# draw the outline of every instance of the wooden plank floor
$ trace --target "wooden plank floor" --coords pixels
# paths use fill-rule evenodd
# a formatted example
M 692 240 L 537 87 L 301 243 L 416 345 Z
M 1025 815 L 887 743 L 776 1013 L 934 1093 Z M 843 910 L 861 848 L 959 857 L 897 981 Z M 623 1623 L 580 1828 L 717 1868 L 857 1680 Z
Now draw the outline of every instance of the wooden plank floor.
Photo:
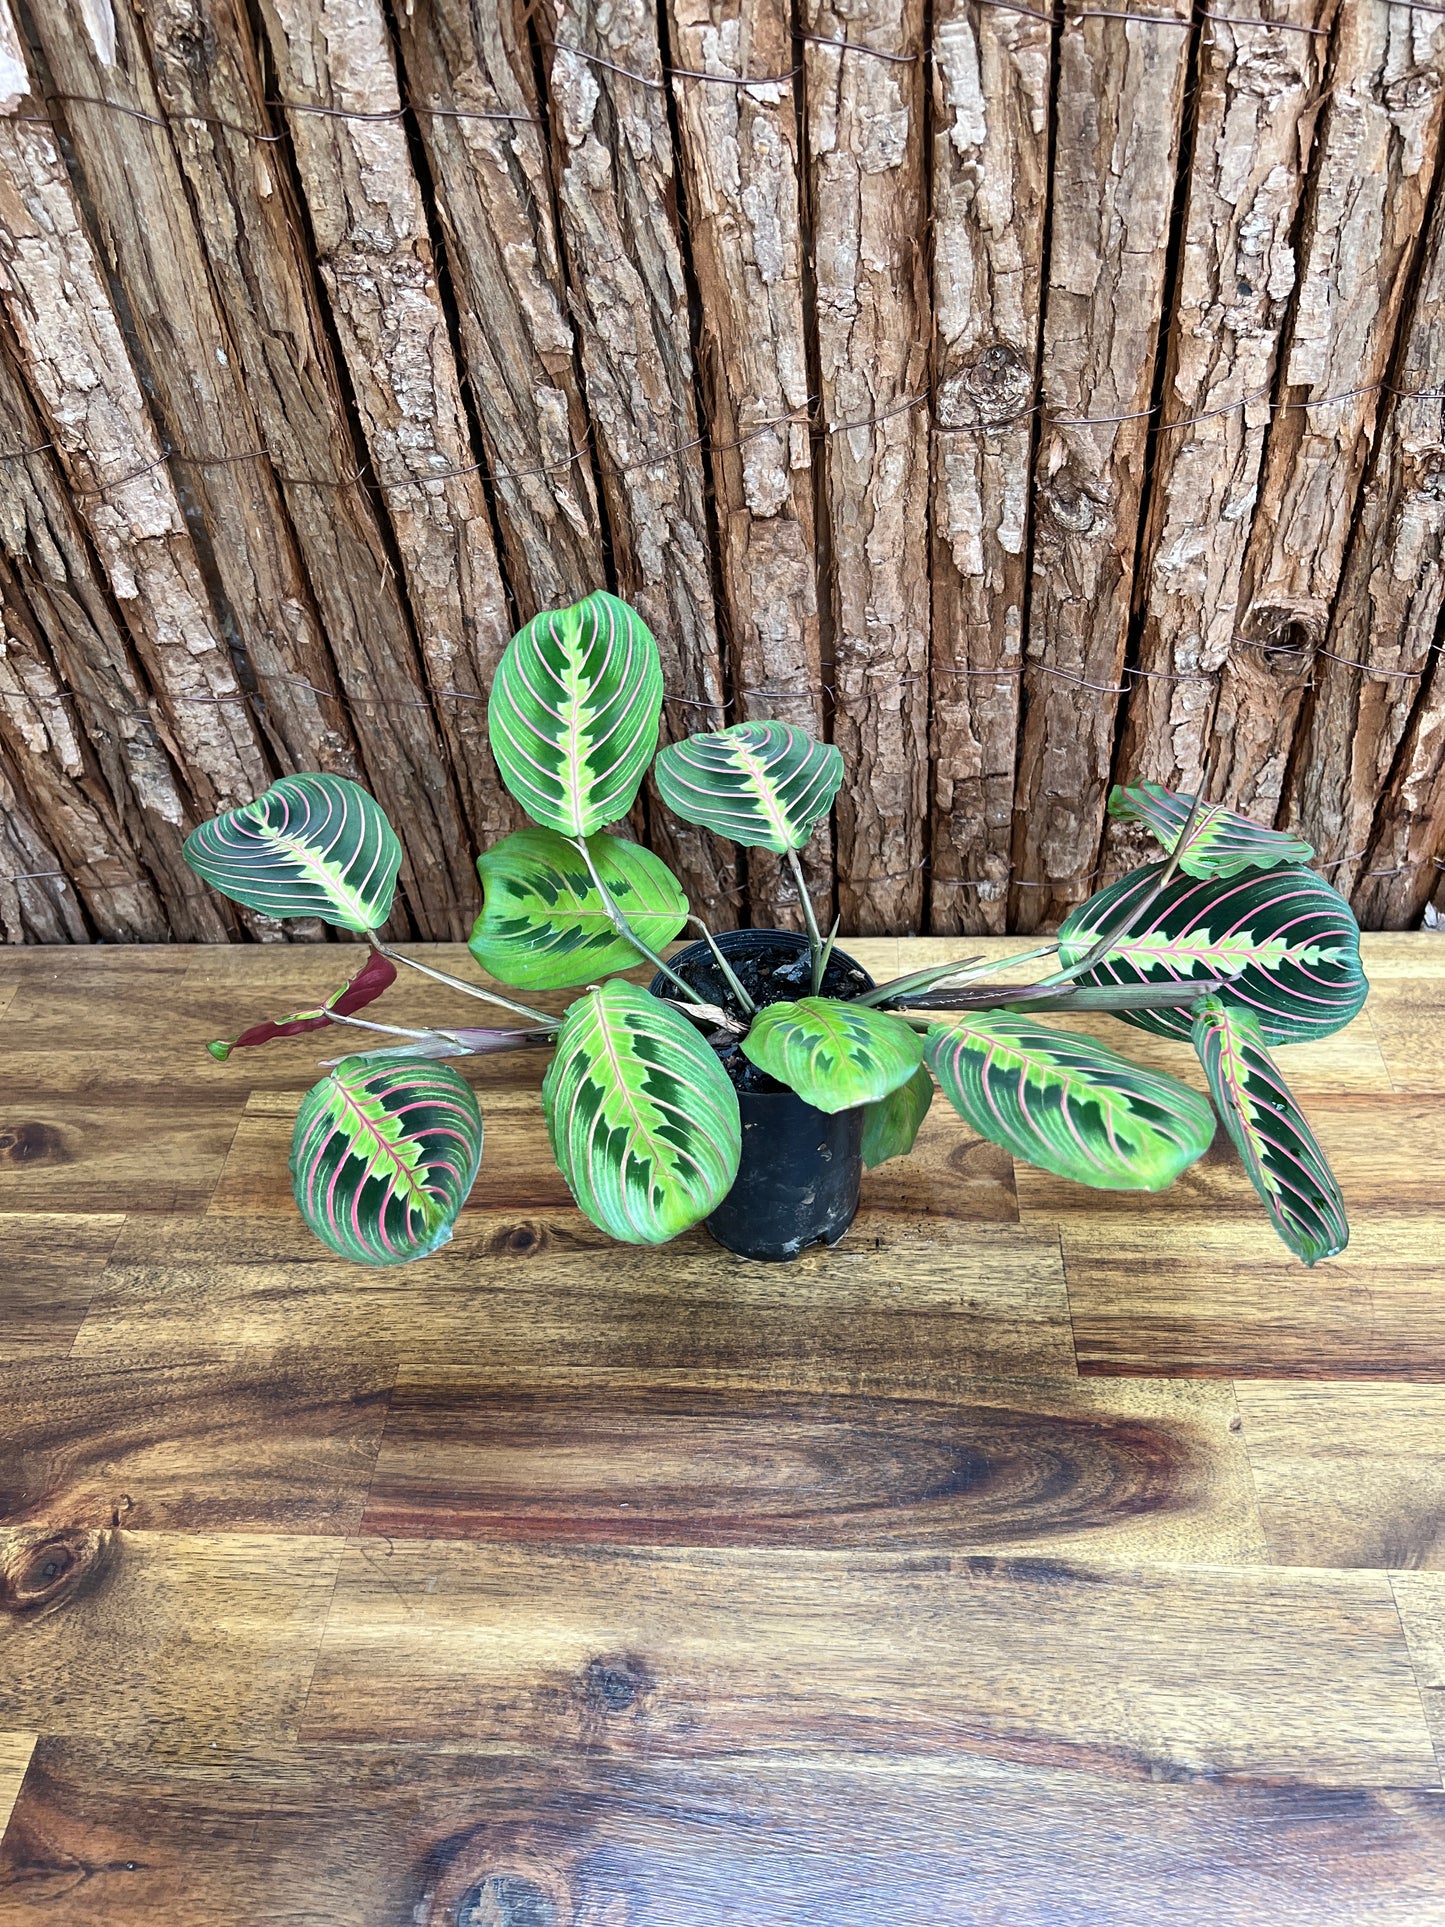
M 1223 1144 L 1162 1199 L 1088 1194 L 1012 1163 L 938 1104 L 913 1159 L 872 1174 L 848 1241 L 787 1269 L 744 1265 L 697 1232 L 657 1252 L 611 1246 L 575 1212 L 547 1153 L 533 1055 L 471 1066 L 488 1122 L 483 1173 L 451 1247 L 419 1268 L 375 1274 L 334 1261 L 295 1220 L 285 1166 L 292 1116 L 325 1048 L 311 1037 L 214 1064 L 203 1040 L 316 1001 L 340 976 L 334 947 L 0 951 L 0 1820 L 0 1923 L 119 1927 L 1148 1927 L 1428 1927 L 1445 1913 L 1445 939 L 1369 937 L 1370 1005 L 1337 1040 L 1282 1053 L 1343 1181 L 1355 1234 L 1344 1258 L 1307 1274 L 1278 1247 Z M 942 940 L 856 942 L 878 976 L 948 955 Z M 397 1022 L 457 1017 L 451 994 L 417 980 L 392 996 Z M 1088 1028 L 1199 1081 L 1186 1049 L 1094 1020 Z

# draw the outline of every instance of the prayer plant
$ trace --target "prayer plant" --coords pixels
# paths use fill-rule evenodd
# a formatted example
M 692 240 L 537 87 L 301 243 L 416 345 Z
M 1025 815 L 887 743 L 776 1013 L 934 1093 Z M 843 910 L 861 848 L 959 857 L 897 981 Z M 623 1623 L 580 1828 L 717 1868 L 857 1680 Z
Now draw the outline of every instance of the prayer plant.
M 831 807 L 844 775 L 841 752 L 780 721 L 748 722 L 658 748 L 663 687 L 656 642 L 630 607 L 603 592 L 529 622 L 511 641 L 490 692 L 489 735 L 502 780 L 533 821 L 479 858 L 485 901 L 469 945 L 492 984 L 461 980 L 383 942 L 403 849 L 376 802 L 354 783 L 321 773 L 291 776 L 193 832 L 185 853 L 199 875 L 239 903 L 276 918 L 317 918 L 366 940 L 361 969 L 322 1007 L 251 1027 L 212 1055 L 316 1030 L 348 1027 L 377 1035 L 376 1046 L 336 1059 L 300 1105 L 291 1158 L 296 1202 L 315 1235 L 342 1257 L 377 1266 L 410 1262 L 445 1244 L 480 1166 L 484 1127 L 474 1090 L 446 1059 L 550 1045 L 542 1098 L 552 1149 L 579 1207 L 603 1230 L 626 1243 L 661 1244 L 709 1215 L 729 1191 L 739 1166 L 740 1128 L 734 1070 L 745 1060 L 825 1113 L 864 1106 L 863 1157 L 870 1167 L 911 1149 L 937 1086 L 974 1130 L 1048 1172 L 1100 1189 L 1161 1190 L 1210 1146 L 1215 1119 L 1204 1097 L 1170 1074 L 1134 1065 L 1094 1039 L 1039 1020 L 1042 1012 L 1110 1010 L 1127 1025 L 1194 1044 L 1217 1110 L 1280 1237 L 1307 1265 L 1341 1251 L 1349 1236 L 1341 1196 L 1318 1143 L 1270 1055 L 1270 1046 L 1326 1037 L 1353 1018 L 1366 997 L 1355 922 L 1343 898 L 1308 868 L 1309 845 L 1153 783 L 1112 792 L 1112 815 L 1148 826 L 1165 857 L 1119 878 L 1071 913 L 1056 937 L 1007 962 L 1056 961 L 1036 984 L 987 982 L 1000 965 L 960 959 L 840 999 L 820 994 L 836 929 L 821 936 L 797 855 Z M 810 944 L 793 999 L 758 1008 L 704 928 L 729 998 L 709 1004 L 661 956 L 694 918 L 678 882 L 654 853 L 610 830 L 631 808 L 650 766 L 663 802 L 688 823 L 781 857 L 792 868 Z M 415 1030 L 358 1017 L 396 978 L 399 966 L 420 971 L 521 1020 L 502 1027 Z M 560 1017 L 503 994 L 496 983 L 524 992 L 581 990 Z M 671 994 L 658 997 L 621 978 L 644 960 L 661 972 Z

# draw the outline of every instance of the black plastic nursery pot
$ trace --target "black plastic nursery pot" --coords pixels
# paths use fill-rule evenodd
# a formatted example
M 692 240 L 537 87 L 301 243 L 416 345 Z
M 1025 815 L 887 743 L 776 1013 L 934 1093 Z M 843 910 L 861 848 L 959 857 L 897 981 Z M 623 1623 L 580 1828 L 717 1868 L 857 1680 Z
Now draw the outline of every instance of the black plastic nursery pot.
M 754 1067 L 735 1048 L 721 1058 L 738 1091 L 742 1128 L 742 1157 L 734 1187 L 705 1223 L 717 1242 L 739 1256 L 767 1262 L 792 1262 L 811 1244 L 835 1245 L 845 1234 L 857 1213 L 862 1171 L 862 1107 L 827 1115 Z M 807 939 L 796 932 L 750 929 L 720 933 L 716 943 L 759 1006 L 809 995 Z M 705 942 L 697 942 L 668 960 L 672 969 L 707 999 L 742 1015 Z M 851 958 L 835 948 L 823 986 L 826 995 L 846 998 L 873 987 L 873 979 Z M 654 995 L 675 995 L 675 988 L 659 972 L 649 986 Z

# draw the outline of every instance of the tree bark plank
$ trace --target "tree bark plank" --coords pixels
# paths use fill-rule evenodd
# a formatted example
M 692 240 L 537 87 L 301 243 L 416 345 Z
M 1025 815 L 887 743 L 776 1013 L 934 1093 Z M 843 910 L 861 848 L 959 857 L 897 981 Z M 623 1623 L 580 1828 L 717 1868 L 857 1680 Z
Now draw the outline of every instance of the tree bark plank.
M 333 670 L 326 682 L 353 708 L 364 779 L 393 821 L 407 831 L 403 887 L 417 926 L 428 937 L 455 933 L 458 884 L 470 893 L 459 821 L 408 619 L 372 504 L 355 478 L 356 456 L 283 152 L 273 133 L 250 23 L 238 0 L 147 0 L 141 17 L 161 106 L 172 118 L 172 140 L 187 181 L 208 266 L 236 343 L 238 368 L 271 458 L 330 647 Z
M 521 819 L 496 775 L 487 746 L 485 696 L 511 627 L 482 480 L 476 467 L 422 199 L 402 127 L 393 50 L 378 0 L 267 0 L 262 9 L 284 100 L 339 107 L 343 115 L 287 110 L 320 265 L 368 448 L 399 550 L 408 599 L 471 835 L 484 848 Z M 454 934 L 463 934 L 480 899 L 459 823 L 449 857 Z
M 1445 707 L 1445 675 L 1438 649 L 1399 751 L 1396 768 L 1379 802 L 1374 831 L 1365 860 L 1355 867 L 1351 902 L 1357 917 L 1371 929 L 1408 929 L 1418 925 L 1426 903 L 1445 901 Z
M 213 612 L 181 506 L 80 217 L 57 145 L 48 128 L 0 116 L 0 292 L 23 356 L 26 376 L 120 608 L 126 613 L 171 738 L 204 816 L 251 799 L 269 781 L 266 757 Z
M 1236 618 L 1236 632 L 1265 649 L 1236 648 L 1224 666 L 1212 736 L 1214 793 L 1264 822 L 1273 822 L 1280 805 L 1296 722 L 1339 585 L 1362 475 L 1375 430 L 1410 265 L 1436 168 L 1445 95 L 1445 21 L 1373 0 L 1358 0 L 1340 12 L 1326 104 L 1305 212 L 1299 283 L 1277 412 L 1271 426 Z
M 1171 328 L 1147 527 L 1137 591 L 1144 609 L 1136 669 L 1128 696 L 1120 761 L 1121 781 L 1154 780 L 1194 794 L 1201 780 L 1219 675 L 1230 656 L 1245 553 L 1269 423 L 1281 339 L 1296 278 L 1293 238 L 1327 60 L 1329 25 L 1337 0 L 1252 0 L 1229 11 L 1290 23 L 1283 29 L 1216 21 L 1203 39 L 1179 286 Z M 1109 822 L 1102 862 L 1108 878 L 1147 858 L 1156 846 L 1140 827 Z
M 1285 801 L 1284 821 L 1312 842 L 1336 887 L 1349 896 L 1369 863 L 1373 826 L 1400 745 L 1426 682 L 1445 599 L 1445 341 L 1445 196 L 1437 190 L 1422 274 L 1388 396 L 1326 645 L 1317 658 L 1295 781 Z
M 594 429 L 619 594 L 635 604 L 659 641 L 667 695 L 664 734 L 679 737 L 722 717 L 724 695 L 685 271 L 677 222 L 675 178 L 655 8 L 641 0 L 545 0 L 536 10 L 550 60 L 549 92 L 555 169 L 571 298 L 579 332 L 586 399 Z M 695 910 L 717 928 L 739 921 L 732 847 L 671 817 L 652 797 L 650 842 L 681 879 Z
M 0 940 L 7 944 L 40 943 L 83 943 L 89 940 L 74 892 L 63 874 L 59 856 L 40 830 L 18 785 L 17 772 L 0 746 Z
M 1060 45 L 1052 224 L 1043 341 L 1044 418 L 1037 459 L 1032 580 L 1015 843 L 1014 925 L 1025 932 L 1054 924 L 1089 892 L 1102 830 L 1127 632 L 1148 431 L 1149 405 L 1190 37 L 1188 26 L 1097 18 L 1066 20 Z
M 930 928 L 937 933 L 1003 932 L 1007 921 L 1027 565 L 1026 546 L 1047 189 L 1051 30 L 1043 20 L 976 5 L 976 0 L 938 0 L 934 13 L 932 194 L 934 366 L 932 597 L 931 860 Z
M 98 252 L 109 266 L 151 412 L 172 457 L 177 486 L 213 584 L 212 599 L 243 681 L 254 680 L 265 739 L 281 768 L 320 768 L 353 778 L 361 772 L 349 724 L 315 691 L 330 687 L 330 662 L 275 479 L 264 456 L 261 431 L 241 382 L 234 336 L 215 298 L 167 130 L 156 122 L 159 105 L 132 11 L 109 0 L 93 0 L 79 19 L 65 0 L 33 0 L 32 17 L 73 147 Z M 94 101 L 111 100 L 132 111 L 117 112 Z
M 18 359 L 8 328 L 0 320 L 0 414 L 16 447 L 36 451 L 0 461 L 0 608 L 19 611 L 6 624 L 29 623 L 42 638 L 62 684 L 61 699 L 76 719 L 104 782 L 125 837 L 154 881 L 164 906 L 165 928 L 157 934 L 181 941 L 221 941 L 236 933 L 236 923 L 223 899 L 201 888 L 180 854 L 185 828 L 196 819 L 168 750 L 149 687 L 133 652 L 124 621 L 102 582 L 100 568 L 75 509 L 36 410 L 18 372 Z M 31 719 L 49 728 L 53 708 L 44 701 Z M 105 917 L 92 905 L 96 926 L 105 932 Z
M 461 309 L 461 336 L 469 383 L 491 469 L 505 566 L 520 618 L 579 599 L 605 581 L 602 535 L 591 467 L 587 418 L 575 362 L 576 346 L 565 297 L 549 176 L 549 159 L 528 44 L 519 11 L 506 4 L 477 7 L 464 0 L 432 0 L 432 4 L 397 8 L 396 23 L 405 76 L 437 191 L 437 212 Z M 463 118 L 427 107 L 502 118 Z
M 834 734 L 848 765 L 836 809 L 840 913 L 844 928 L 862 934 L 920 928 L 924 894 L 929 639 L 928 522 L 928 415 L 925 405 L 929 302 L 924 238 L 922 0 L 804 0 L 804 62 L 826 494 L 831 552 Z M 874 55 L 817 44 L 847 38 L 875 50 Z
M 99 934 L 109 942 L 160 942 L 170 934 L 165 914 L 103 783 L 64 686 L 6 568 L 0 564 L 0 740 L 20 774 L 36 819 Z
M 727 623 L 731 634 L 734 705 L 727 722 L 774 716 L 824 737 L 826 725 L 819 631 L 798 138 L 790 10 L 784 0 L 669 0 L 670 46 L 674 64 L 695 73 L 785 76 L 770 86 L 745 88 L 699 79 L 675 80 L 682 166 L 700 308 L 700 358 L 708 410 Z M 754 923 L 798 926 L 801 920 L 792 881 L 771 853 L 751 850 L 745 860 Z M 825 820 L 805 852 L 805 872 L 816 896 L 832 902 L 832 830 Z M 725 720 L 702 711 L 692 721 L 699 729 Z

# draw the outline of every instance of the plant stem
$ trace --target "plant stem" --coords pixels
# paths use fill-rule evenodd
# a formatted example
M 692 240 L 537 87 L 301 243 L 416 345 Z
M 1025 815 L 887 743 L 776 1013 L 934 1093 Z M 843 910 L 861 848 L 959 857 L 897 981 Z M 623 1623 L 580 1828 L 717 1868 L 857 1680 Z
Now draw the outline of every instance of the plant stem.
M 384 944 L 371 935 L 370 940 L 374 948 L 394 962 L 406 966 L 472 997 L 500 1006 L 543 1025 L 555 1027 L 558 1020 L 547 1014 L 419 962 Z
M 1059 943 L 1053 941 L 1023 953 L 997 960 L 972 958 L 937 966 L 930 966 L 878 986 L 855 1000 L 865 1006 L 881 1007 L 894 1002 L 906 1002 L 910 995 L 942 984 L 954 989 L 993 971 L 1032 961 L 1057 952 Z
M 821 987 L 822 971 L 823 943 L 797 851 L 791 848 L 786 852 L 798 894 L 808 936 L 813 969 L 812 994 L 817 995 Z
M 334 1012 L 327 1012 L 329 1021 L 387 1034 L 412 1038 L 429 1038 L 434 1032 L 384 1024 Z
M 814 958 L 811 985 L 811 995 L 818 997 L 835 944 L 841 918 L 836 916 L 821 953 Z
M 690 986 L 654 951 L 639 937 L 609 892 L 598 871 L 585 837 L 570 839 L 583 857 L 593 883 L 618 935 L 630 944 L 676 986 L 690 1002 L 700 1004 L 706 1001 Z
M 757 1007 L 726 959 L 709 928 L 700 917 L 690 916 L 688 921 L 701 931 L 717 965 L 745 1014 L 749 1016 L 755 1015 Z

